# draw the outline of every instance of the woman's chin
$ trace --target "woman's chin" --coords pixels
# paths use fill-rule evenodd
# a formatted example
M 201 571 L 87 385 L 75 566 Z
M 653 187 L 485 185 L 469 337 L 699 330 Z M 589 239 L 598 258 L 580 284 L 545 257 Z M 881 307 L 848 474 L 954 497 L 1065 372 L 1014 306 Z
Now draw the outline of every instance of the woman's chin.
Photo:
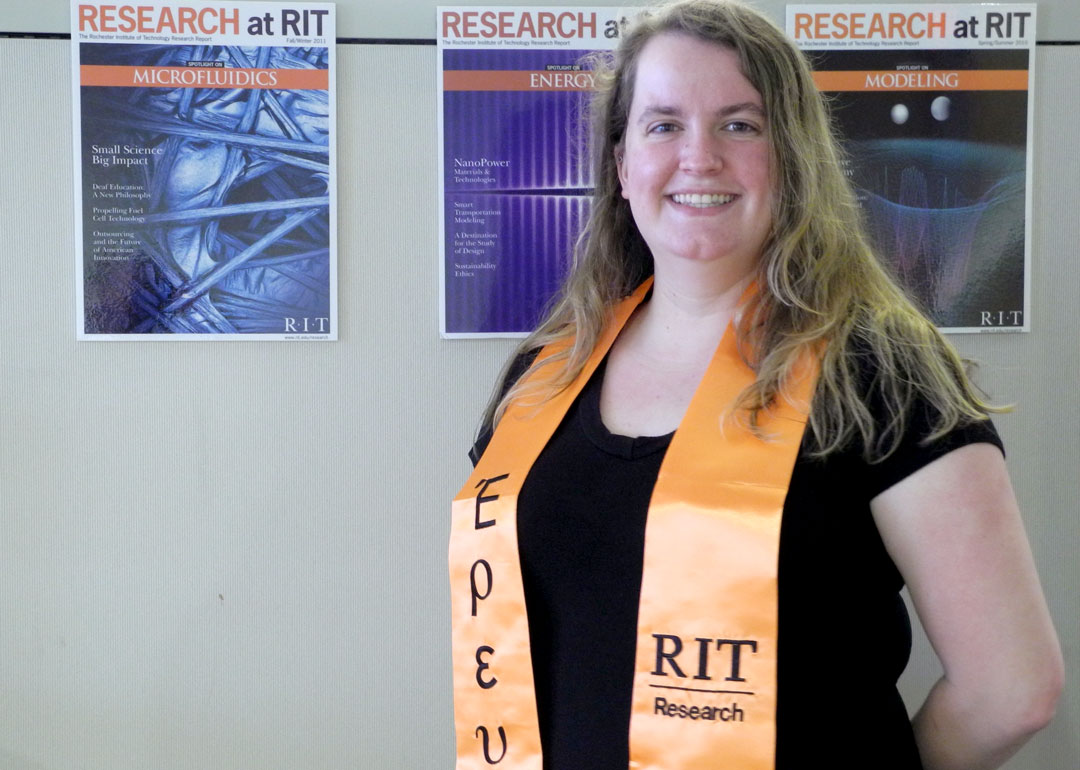
M 697 267 L 713 269 L 727 267 L 740 273 L 749 272 L 757 262 L 760 255 L 760 249 L 748 249 L 744 247 L 728 246 L 711 241 L 704 243 L 696 243 L 686 244 L 666 250 L 653 250 L 654 261 L 659 269 L 668 264 L 674 269 L 685 269 Z

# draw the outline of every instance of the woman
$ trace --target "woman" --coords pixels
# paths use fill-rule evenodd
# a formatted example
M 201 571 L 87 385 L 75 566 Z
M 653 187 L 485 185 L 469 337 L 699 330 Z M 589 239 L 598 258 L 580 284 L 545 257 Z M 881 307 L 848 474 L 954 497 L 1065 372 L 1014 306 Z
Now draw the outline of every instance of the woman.
M 986 768 L 998 766 L 1053 716 L 1063 665 L 993 429 L 957 355 L 880 268 L 866 243 L 822 103 L 803 56 L 771 22 L 738 3 L 693 0 L 666 7 L 626 32 L 594 103 L 597 188 L 592 213 L 561 300 L 510 363 L 473 455 L 478 467 L 455 502 L 451 554 L 458 767 L 584 768 Z M 946 672 L 910 722 L 894 685 L 910 654 L 910 626 L 898 593 L 904 582 Z

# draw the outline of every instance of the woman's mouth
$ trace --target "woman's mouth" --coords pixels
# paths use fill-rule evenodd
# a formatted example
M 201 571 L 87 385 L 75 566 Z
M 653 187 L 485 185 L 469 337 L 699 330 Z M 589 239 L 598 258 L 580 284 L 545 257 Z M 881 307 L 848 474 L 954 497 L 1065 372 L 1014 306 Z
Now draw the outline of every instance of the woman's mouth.
M 714 207 L 726 204 L 732 202 L 737 196 L 733 194 L 702 194 L 696 193 L 684 194 L 678 193 L 670 196 L 674 202 L 682 205 L 686 205 L 697 208 L 703 208 Z

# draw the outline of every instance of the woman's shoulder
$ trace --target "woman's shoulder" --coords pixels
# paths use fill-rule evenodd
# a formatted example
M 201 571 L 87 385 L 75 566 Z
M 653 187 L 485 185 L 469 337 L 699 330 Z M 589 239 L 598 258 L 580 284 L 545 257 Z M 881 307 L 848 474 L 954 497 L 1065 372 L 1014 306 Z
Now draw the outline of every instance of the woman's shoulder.
M 946 454 L 969 444 L 990 443 L 1004 453 L 1004 446 L 988 414 L 946 414 L 948 394 L 936 393 L 929 384 L 894 366 L 890 367 L 883 355 L 864 342 L 851 341 L 845 352 L 850 370 L 856 380 L 856 388 L 873 431 L 856 430 L 840 452 L 848 461 L 859 465 L 870 490 L 880 492 Z M 961 370 L 958 377 L 967 377 Z
M 510 360 L 509 365 L 504 368 L 502 376 L 497 386 L 497 396 L 496 403 L 502 400 L 517 381 L 522 377 L 532 364 L 540 352 L 540 347 L 524 351 L 519 349 Z M 478 463 L 494 432 L 494 425 L 493 416 L 489 413 L 479 427 L 472 446 L 468 454 L 471 461 L 474 466 Z

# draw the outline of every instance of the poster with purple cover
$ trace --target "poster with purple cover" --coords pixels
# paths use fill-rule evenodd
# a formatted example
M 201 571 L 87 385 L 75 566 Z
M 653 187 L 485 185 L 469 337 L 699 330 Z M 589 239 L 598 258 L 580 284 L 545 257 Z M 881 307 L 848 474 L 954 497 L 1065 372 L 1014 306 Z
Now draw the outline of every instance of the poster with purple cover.
M 523 336 L 534 328 L 565 274 L 575 240 L 587 215 L 591 186 L 585 110 L 593 81 L 589 56 L 615 47 L 622 17 L 618 8 L 440 7 L 438 47 L 440 162 L 440 206 L 441 334 L 448 338 Z

